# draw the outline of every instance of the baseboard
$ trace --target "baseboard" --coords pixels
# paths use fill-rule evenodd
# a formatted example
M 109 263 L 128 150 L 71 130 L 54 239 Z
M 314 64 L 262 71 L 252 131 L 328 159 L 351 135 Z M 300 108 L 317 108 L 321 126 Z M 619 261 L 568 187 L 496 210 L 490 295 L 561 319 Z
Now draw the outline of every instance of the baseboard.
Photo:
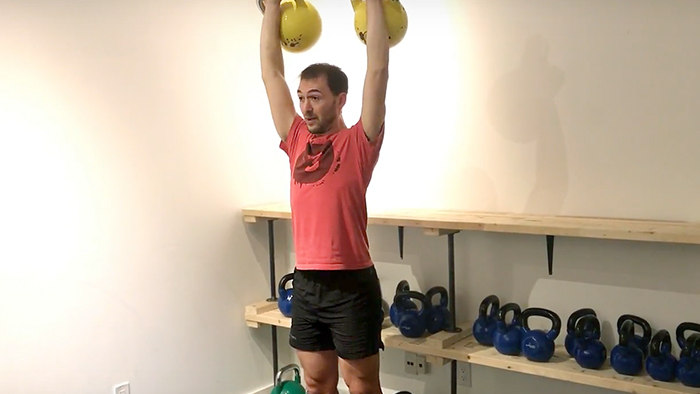
M 270 393 L 272 390 L 273 386 L 271 385 L 269 386 L 254 392 L 249 394 L 270 394 Z

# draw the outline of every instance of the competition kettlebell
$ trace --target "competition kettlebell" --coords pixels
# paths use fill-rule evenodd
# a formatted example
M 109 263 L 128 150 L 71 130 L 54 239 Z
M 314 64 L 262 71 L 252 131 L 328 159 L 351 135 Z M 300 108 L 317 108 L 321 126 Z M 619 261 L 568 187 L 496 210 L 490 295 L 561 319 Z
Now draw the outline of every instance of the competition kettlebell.
M 443 286 L 436 286 L 429 289 L 426 293 L 426 298 L 430 306 L 428 313 L 426 316 L 426 330 L 431 334 L 437 333 L 437 332 L 448 329 L 451 321 L 451 315 L 448 306 L 449 297 L 448 292 Z M 433 303 L 433 299 L 435 295 L 439 295 L 440 297 L 437 304 Z
M 306 392 L 305 388 L 301 385 L 300 371 L 299 367 L 295 364 L 290 364 L 280 369 L 277 373 L 275 379 L 275 385 L 272 390 L 270 394 L 305 394 Z M 283 374 L 290 370 L 294 370 L 294 379 L 285 381 L 281 380 Z
M 575 330 L 576 324 L 579 319 L 584 316 L 589 315 L 597 316 L 595 311 L 590 308 L 582 308 L 573 312 L 569 317 L 567 321 L 567 333 L 565 339 L 565 348 L 568 354 L 572 357 L 574 357 L 574 346 Z
M 520 306 L 516 303 L 507 303 L 500 308 L 498 313 L 496 325 L 493 336 L 493 343 L 495 348 L 499 353 L 507 355 L 519 355 L 521 345 L 522 331 L 519 322 L 521 311 Z M 505 319 L 508 312 L 513 312 L 513 316 L 509 324 Z
M 281 44 L 282 48 L 291 53 L 301 53 L 313 47 L 318 41 L 322 32 L 322 21 L 320 15 L 315 7 L 307 0 L 283 0 L 280 4 L 280 27 L 279 31 Z M 265 9 L 263 0 L 257 0 L 258 7 L 263 14 Z
M 670 334 L 667 330 L 663 329 L 655 334 L 652 338 L 649 346 L 650 350 L 645 365 L 647 372 L 653 380 L 669 382 L 675 380 L 675 372 L 678 360 L 672 353 L 672 343 Z
M 650 325 L 647 320 L 635 315 L 627 314 L 623 314 L 618 318 L 617 325 L 619 331 L 622 323 L 626 320 L 630 320 L 636 325 L 640 326 L 642 329 L 642 335 L 634 334 L 632 339 L 635 343 L 639 349 L 641 349 L 645 358 L 646 358 L 649 352 L 649 345 L 651 338 L 652 334 L 652 330 Z M 633 334 L 635 331 L 633 327 Z
M 402 41 L 406 34 L 408 26 L 407 12 L 399 0 L 383 0 L 382 2 L 386 26 L 389 42 L 389 46 L 393 47 Z M 366 2 L 362 0 L 350 0 L 354 11 L 354 26 L 357 37 L 366 45 L 367 25 L 367 13 Z
M 600 341 L 601 331 L 601 325 L 596 315 L 588 314 L 581 317 L 577 322 L 575 326 L 574 339 L 574 356 L 575 360 L 582 368 L 589 369 L 597 369 L 601 368 L 607 358 L 607 347 Z
M 619 326 L 618 332 L 619 338 L 619 343 L 612 348 L 610 355 L 610 364 L 617 373 L 624 375 L 634 376 L 639 374 L 643 368 L 644 355 L 634 339 L 634 322 L 630 319 L 625 319 Z
M 410 290 L 409 282 L 405 280 L 401 280 L 397 285 L 394 297 L 394 301 L 390 307 L 389 312 L 391 322 L 395 327 L 399 326 L 398 320 L 397 296 L 398 294 L 406 292 Z M 405 309 L 412 309 L 414 310 L 418 308 L 415 303 L 404 297 L 400 297 L 398 301 L 402 303 L 402 307 Z
M 278 307 L 281 313 L 286 317 L 292 317 L 292 307 L 293 289 L 287 289 L 286 286 L 288 282 L 293 281 L 294 273 L 288 273 L 281 278 L 278 287 Z
M 521 351 L 528 360 L 538 362 L 548 362 L 552 357 L 555 350 L 555 340 L 559 335 L 561 328 L 561 319 L 556 313 L 548 309 L 537 307 L 531 307 L 525 309 L 520 316 L 520 324 L 523 331 L 521 345 Z M 547 318 L 551 321 L 551 327 L 548 331 L 537 329 L 530 329 L 528 323 L 528 319 L 533 316 L 539 316 Z
M 478 317 L 475 321 L 472 329 L 473 335 L 479 344 L 486 346 L 493 346 L 493 334 L 496 328 L 496 323 L 498 319 L 498 313 L 500 305 L 499 298 L 495 295 L 490 295 L 484 298 L 480 304 Z
M 679 360 L 676 367 L 676 378 L 684 385 L 690 387 L 700 387 L 700 324 L 689 322 L 683 322 L 678 325 L 676 331 L 676 339 L 681 349 Z M 696 332 L 686 337 L 685 332 L 690 330 Z
M 402 335 L 408 338 L 418 338 L 422 336 L 426 330 L 426 315 L 430 313 L 430 305 L 424 294 L 416 291 L 407 291 L 395 295 L 393 303 L 397 305 L 398 319 L 398 328 Z M 415 299 L 419 301 L 421 305 L 420 309 L 405 308 L 403 301 L 410 299 Z

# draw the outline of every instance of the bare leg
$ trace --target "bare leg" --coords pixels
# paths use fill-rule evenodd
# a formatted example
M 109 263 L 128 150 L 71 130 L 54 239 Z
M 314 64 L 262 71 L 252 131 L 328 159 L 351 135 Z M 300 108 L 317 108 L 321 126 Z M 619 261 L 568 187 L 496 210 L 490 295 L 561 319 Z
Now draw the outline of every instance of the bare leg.
M 297 351 L 297 355 L 304 373 L 304 381 L 306 388 L 308 394 L 338 394 L 337 388 L 338 384 L 338 360 L 337 353 L 333 350 L 329 351 L 310 352 L 302 351 Z
M 350 391 L 351 394 L 382 394 L 379 376 L 380 363 L 379 360 L 379 354 L 374 355 L 366 358 L 355 360 L 340 360 L 340 368 L 341 374 Z

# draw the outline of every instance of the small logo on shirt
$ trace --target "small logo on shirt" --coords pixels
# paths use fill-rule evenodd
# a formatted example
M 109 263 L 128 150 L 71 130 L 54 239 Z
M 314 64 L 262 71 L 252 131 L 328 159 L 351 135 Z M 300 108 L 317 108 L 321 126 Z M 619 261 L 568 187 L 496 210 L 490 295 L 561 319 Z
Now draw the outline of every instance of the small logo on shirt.
M 321 144 L 316 144 L 308 142 L 304 151 L 300 153 L 296 161 L 293 173 L 294 179 L 297 183 L 304 184 L 308 184 L 317 182 L 323 178 L 330 170 L 334 162 L 334 153 L 331 141 L 327 141 Z

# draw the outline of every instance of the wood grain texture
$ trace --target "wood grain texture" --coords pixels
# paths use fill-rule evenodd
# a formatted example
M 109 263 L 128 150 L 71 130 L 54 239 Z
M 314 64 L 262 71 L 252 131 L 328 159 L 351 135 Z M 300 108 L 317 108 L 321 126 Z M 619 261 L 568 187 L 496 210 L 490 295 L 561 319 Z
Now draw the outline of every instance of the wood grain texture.
M 415 209 L 368 213 L 368 224 L 422 228 L 427 234 L 440 235 L 462 230 L 576 237 L 623 240 L 695 244 L 700 244 L 700 225 L 696 222 L 689 222 L 569 216 L 555 216 L 502 213 Z M 243 208 L 244 221 L 251 222 L 261 219 L 291 219 L 291 212 L 288 203 L 273 203 Z
M 700 394 L 700 389 L 685 386 L 678 382 L 670 382 L 670 383 L 655 381 L 643 372 L 641 375 L 632 377 L 618 374 L 607 362 L 600 370 L 583 369 L 568 355 L 563 347 L 558 347 L 553 358 L 550 362 L 542 363 L 532 362 L 521 356 L 508 356 L 498 353 L 493 347 L 477 352 L 472 352 L 469 356 L 469 363 L 533 375 L 624 392 L 638 394 L 679 394 L 691 393 Z

